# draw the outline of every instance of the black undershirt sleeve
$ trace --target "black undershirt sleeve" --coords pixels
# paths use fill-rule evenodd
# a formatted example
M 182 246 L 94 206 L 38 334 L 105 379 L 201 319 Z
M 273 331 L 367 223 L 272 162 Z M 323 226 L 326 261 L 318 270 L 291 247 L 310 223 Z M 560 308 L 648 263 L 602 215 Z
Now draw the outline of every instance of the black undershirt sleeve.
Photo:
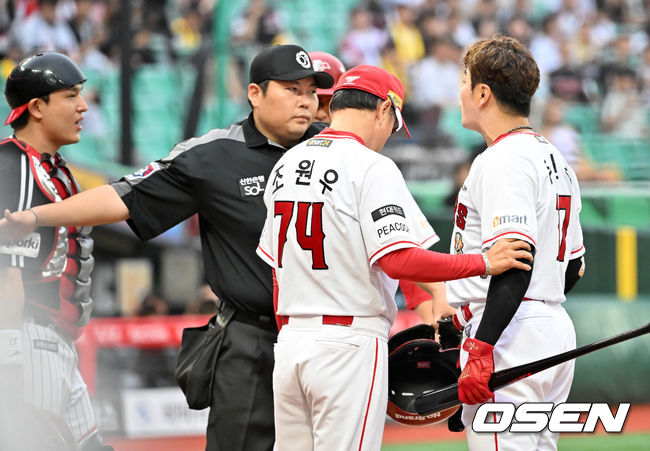
M 565 283 L 564 294 L 567 294 L 574 286 L 581 277 L 580 271 L 582 266 L 583 260 L 583 256 L 569 261 L 565 274 Z
M 511 321 L 519 306 L 527 290 L 531 280 L 532 274 L 532 269 L 528 271 L 513 268 L 497 276 L 492 276 L 487 295 L 485 309 L 480 323 L 474 338 L 493 345 L 497 342 L 503 331 Z M 535 249 L 531 244 L 531 253 L 535 256 Z M 532 262 L 524 261 L 528 263 L 532 266 Z

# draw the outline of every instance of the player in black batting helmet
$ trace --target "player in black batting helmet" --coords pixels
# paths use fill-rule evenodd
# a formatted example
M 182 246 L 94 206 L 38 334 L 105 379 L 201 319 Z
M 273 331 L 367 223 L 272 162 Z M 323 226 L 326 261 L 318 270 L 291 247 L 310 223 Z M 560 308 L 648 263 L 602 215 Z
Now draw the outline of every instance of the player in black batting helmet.
M 81 71 L 71 59 L 65 55 L 55 52 L 45 52 L 36 54 L 25 59 L 14 68 L 6 81 L 5 90 L 6 99 L 12 110 L 5 122 L 5 126 L 14 123 L 26 110 L 31 99 L 42 97 L 56 90 L 70 87 L 85 82 L 86 78 Z

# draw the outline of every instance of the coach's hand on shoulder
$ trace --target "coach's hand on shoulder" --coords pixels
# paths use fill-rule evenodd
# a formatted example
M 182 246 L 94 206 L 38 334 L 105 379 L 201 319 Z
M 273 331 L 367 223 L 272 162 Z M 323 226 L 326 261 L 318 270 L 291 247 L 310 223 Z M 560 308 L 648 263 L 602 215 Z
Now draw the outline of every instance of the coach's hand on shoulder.
M 489 275 L 498 275 L 512 268 L 515 268 L 527 271 L 531 270 L 532 266 L 533 256 L 531 252 L 531 245 L 522 240 L 503 239 L 496 242 L 490 249 L 485 252 L 489 262 Z
M 471 404 L 483 403 L 494 397 L 494 393 L 490 389 L 488 385 L 491 375 L 494 370 L 493 352 L 494 346 L 480 340 L 468 338 L 463 343 L 463 350 L 468 351 L 468 359 L 458 380 L 458 391 L 459 399 L 462 403 Z
M 38 217 L 34 210 L 28 210 L 11 213 L 8 209 L 5 209 L 4 214 L 4 218 L 0 219 L 0 245 L 20 239 L 28 235 L 36 229 L 38 225 Z

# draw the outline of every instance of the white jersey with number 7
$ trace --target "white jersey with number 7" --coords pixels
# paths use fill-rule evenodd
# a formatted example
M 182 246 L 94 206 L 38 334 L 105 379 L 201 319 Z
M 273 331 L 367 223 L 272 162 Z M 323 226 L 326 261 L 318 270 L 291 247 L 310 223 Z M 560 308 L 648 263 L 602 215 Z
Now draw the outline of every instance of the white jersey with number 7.
M 526 131 L 503 135 L 475 159 L 457 198 L 454 217 L 454 226 L 450 251 L 454 253 L 474 253 L 486 250 L 499 239 L 514 238 L 526 241 L 535 246 L 536 253 L 532 278 L 525 297 L 555 303 L 564 301 L 565 272 L 569 261 L 583 255 L 585 251 L 579 217 L 581 202 L 579 187 L 575 173 L 558 150 L 541 135 Z M 448 282 L 448 303 L 453 306 L 485 300 L 490 280 L 474 277 Z

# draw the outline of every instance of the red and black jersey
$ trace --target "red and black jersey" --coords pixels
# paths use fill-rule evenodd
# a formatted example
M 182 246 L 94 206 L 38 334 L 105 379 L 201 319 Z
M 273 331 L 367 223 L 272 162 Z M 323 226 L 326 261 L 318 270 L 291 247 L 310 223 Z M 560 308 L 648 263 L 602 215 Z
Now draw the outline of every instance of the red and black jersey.
M 77 336 L 80 317 L 89 306 L 90 272 L 92 268 L 92 240 L 88 237 L 89 229 L 80 230 L 62 227 L 39 227 L 27 237 L 0 246 L 0 267 L 15 267 L 21 269 L 26 301 L 25 316 L 36 316 L 40 320 L 47 319 L 66 330 L 73 336 Z M 0 142 L 0 210 L 21 211 L 40 205 L 60 201 L 80 191 L 78 184 L 59 155 L 41 154 L 29 145 L 13 137 Z M 78 303 L 87 304 L 82 308 Z

